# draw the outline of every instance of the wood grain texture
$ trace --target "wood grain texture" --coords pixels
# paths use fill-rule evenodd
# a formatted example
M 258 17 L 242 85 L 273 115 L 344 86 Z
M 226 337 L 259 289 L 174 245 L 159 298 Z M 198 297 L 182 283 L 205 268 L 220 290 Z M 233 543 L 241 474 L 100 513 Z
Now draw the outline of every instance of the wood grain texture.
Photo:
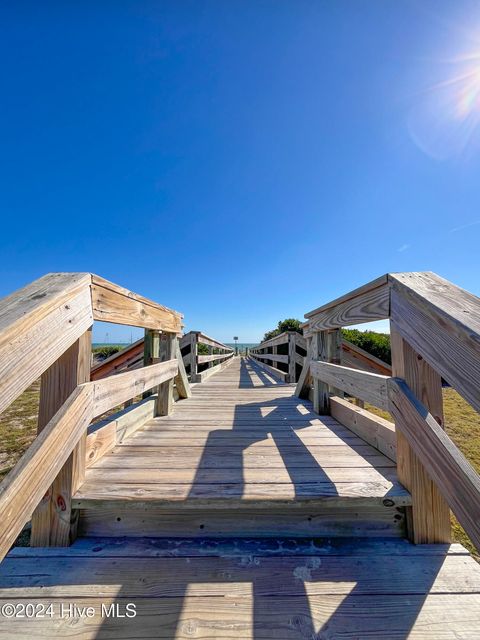
M 176 348 L 176 352 L 175 356 L 177 360 L 178 364 L 178 373 L 174 380 L 175 385 L 180 399 L 183 399 L 191 397 L 191 390 L 186 371 L 185 364 L 183 359 L 178 341 L 177 340 Z
M 392 307 L 391 316 L 397 330 L 428 363 L 452 385 L 476 410 L 480 412 L 480 299 L 475 296 L 432 273 L 391 274 L 390 278 L 392 289 Z
M 307 333 L 368 322 L 375 320 L 390 318 L 390 294 L 387 276 L 382 277 L 347 294 L 315 310 L 304 314 L 308 318 L 307 327 Z
M 72 511 L 71 496 L 85 479 L 85 451 L 86 429 L 65 464 L 37 507 L 32 517 L 31 546 L 67 546 L 76 536 L 76 514 Z M 91 345 L 91 327 L 42 375 L 39 406 L 39 412 L 37 432 L 40 433 L 66 401 L 79 384 L 89 381 L 90 377 Z
M 194 332 L 198 335 L 197 342 L 202 344 L 226 351 L 233 352 L 232 348 L 201 332 Z
M 396 420 L 397 428 L 401 429 L 412 449 L 427 471 L 476 547 L 480 550 L 480 477 L 471 465 L 427 409 L 416 397 L 403 380 L 396 378 L 388 382 L 390 409 Z
M 174 359 L 176 371 L 173 377 L 164 377 L 158 387 L 155 408 L 155 414 L 161 416 L 168 415 L 172 412 L 174 399 L 173 396 L 173 380 L 178 374 L 178 361 Z M 160 361 L 163 364 L 172 360 L 177 352 L 177 338 L 175 334 L 162 334 L 160 337 Z
M 377 449 L 383 454 L 393 461 L 396 461 L 396 436 L 394 424 L 359 407 L 341 398 L 333 397 L 330 400 L 331 415 L 342 424 L 365 441 Z
M 201 597 L 139 598 L 135 601 L 137 614 L 135 618 L 106 617 L 101 615 L 102 605 L 108 610 L 117 606 L 120 613 L 124 613 L 130 598 L 121 596 L 113 598 L 93 597 L 67 600 L 82 609 L 93 606 L 94 618 L 79 618 L 75 626 L 64 620 L 54 625 L 51 620 L 39 620 L 1 619 L 0 630 L 5 640 L 19 639 L 26 630 L 29 639 L 52 638 L 78 638 L 92 640 L 101 637 L 118 640 L 131 639 L 142 628 L 142 639 L 169 640 L 188 640 L 192 637 L 232 639 L 254 638 L 258 640 L 299 640 L 314 637 L 318 630 L 328 629 L 330 637 L 348 640 L 383 638 L 391 640 L 457 640 L 461 638 L 475 639 L 479 634 L 480 605 L 477 594 L 441 595 L 382 595 L 374 599 L 369 595 L 349 598 L 344 595 L 298 596 L 272 598 L 258 597 L 229 596 L 230 583 L 226 583 L 224 597 L 205 596 Z M 55 616 L 60 617 L 61 595 L 53 600 Z M 37 597 L 31 601 L 47 606 L 50 600 Z M 8 602 L 16 602 L 13 597 Z M 465 611 L 470 613 L 465 619 Z
M 317 331 L 312 334 L 311 339 L 311 359 L 309 372 L 313 382 L 313 406 L 314 412 L 324 415 L 329 414 L 330 410 L 329 405 L 329 392 L 328 383 L 314 374 L 313 362 L 324 361 L 328 360 L 327 347 L 327 331 Z
M 342 345 L 341 363 L 342 365 L 384 375 L 388 376 L 392 376 L 392 369 L 390 365 L 377 358 L 349 341 L 343 340 Z
M 182 314 L 163 306 L 93 274 L 92 276 L 91 295 L 94 320 L 102 321 L 178 333 L 182 330 Z
M 93 412 L 94 416 L 98 416 L 122 403 L 163 382 L 168 380 L 172 380 L 178 374 L 178 364 L 176 359 L 172 359 L 165 362 L 161 362 L 147 367 L 123 373 L 93 382 L 94 395 Z
M 96 380 L 142 365 L 144 353 L 144 338 L 142 338 L 126 347 L 120 351 L 111 355 L 100 363 L 91 368 L 91 381 Z
M 0 303 L 0 414 L 6 408 L 71 346 L 92 324 L 93 320 L 89 289 L 91 278 L 90 274 L 57 273 L 49 274 L 5 298 Z
M 450 542 L 450 511 L 444 498 L 406 438 L 404 422 L 397 413 L 395 417 L 397 441 L 397 469 L 400 480 L 412 494 L 413 504 L 409 521 L 409 535 L 415 543 Z M 412 391 L 435 416 L 439 424 L 443 425 L 443 405 L 441 377 L 402 337 L 396 329 L 396 325 L 391 321 L 391 342 L 393 373 L 406 381 Z
M 480 630 L 479 568 L 459 545 L 412 545 L 396 539 L 346 539 L 314 540 L 290 539 L 148 539 L 88 538 L 78 541 L 69 549 L 15 549 L 0 567 L 1 603 L 13 604 L 19 601 L 53 603 L 54 617 L 0 619 L 1 638 L 81 638 L 85 640 L 102 637 L 118 640 L 136 637 L 140 628 L 142 638 L 212 638 L 301 639 L 325 636 L 349 640 L 381 638 L 396 640 L 452 640 L 476 638 Z M 127 602 L 136 603 L 137 615 L 133 618 L 101 617 L 101 605 L 117 604 L 122 613 Z M 63 618 L 59 615 L 61 603 L 93 607 L 93 617 Z
M 198 363 L 206 363 L 216 361 L 224 360 L 232 357 L 234 353 L 230 352 L 232 353 L 222 354 L 204 355 L 200 356 L 200 354 L 197 358 Z
M 0 486 L 0 557 L 3 558 L 19 533 L 69 457 L 90 423 L 92 416 L 92 388 L 88 385 L 78 387 L 43 429 L 17 464 Z M 64 508 L 59 503 L 58 508 Z
M 383 409 L 388 410 L 388 404 L 386 382 L 389 377 L 358 370 L 317 360 L 312 360 L 310 367 L 312 377 L 321 381 L 326 384 L 336 387 L 355 397 L 358 397 Z

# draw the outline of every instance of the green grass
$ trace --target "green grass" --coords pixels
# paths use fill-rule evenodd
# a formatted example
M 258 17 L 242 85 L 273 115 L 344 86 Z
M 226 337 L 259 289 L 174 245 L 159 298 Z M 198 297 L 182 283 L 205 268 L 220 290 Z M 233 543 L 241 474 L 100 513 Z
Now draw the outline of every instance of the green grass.
M 0 416 L 0 479 L 7 475 L 9 471 L 13 468 L 24 452 L 35 438 L 37 423 L 40 381 L 39 380 L 30 387 L 5 411 Z

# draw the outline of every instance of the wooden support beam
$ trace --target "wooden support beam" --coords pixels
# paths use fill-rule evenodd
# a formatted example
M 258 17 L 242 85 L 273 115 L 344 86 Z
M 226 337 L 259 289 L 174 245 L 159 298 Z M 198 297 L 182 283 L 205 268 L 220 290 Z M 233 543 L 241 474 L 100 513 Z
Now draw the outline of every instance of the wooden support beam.
M 185 365 L 182 356 L 178 340 L 177 339 L 176 348 L 176 356 L 178 363 L 178 373 L 174 380 L 177 390 L 179 397 L 183 399 L 188 398 L 192 395 L 190 386 L 186 372 Z
M 451 542 L 450 512 L 448 505 L 422 463 L 413 450 L 405 434 L 410 429 L 399 413 L 395 417 L 397 440 L 397 469 L 399 480 L 412 495 L 411 517 L 407 518 L 409 537 L 416 543 L 432 543 Z M 391 321 L 392 374 L 404 379 L 413 393 L 435 418 L 442 428 L 444 423 L 441 376 L 428 364 L 398 332 L 395 324 Z
M 387 390 L 386 383 L 389 377 L 341 366 L 326 362 L 312 360 L 310 368 L 312 376 L 328 386 L 339 388 L 354 397 L 358 397 L 380 408 L 387 410 L 389 405 L 387 395 Z
M 328 362 L 337 365 L 342 365 L 342 338 L 341 329 L 336 329 L 328 332 L 327 337 L 327 356 Z M 344 393 L 343 389 L 335 387 L 334 385 L 330 385 L 329 390 L 330 396 L 344 397 Z
M 156 406 L 156 415 L 160 416 L 169 415 L 173 408 L 173 377 L 158 385 L 158 388 Z M 177 351 L 177 346 L 178 340 L 176 334 L 170 333 L 162 333 L 160 340 L 160 361 L 164 362 L 172 359 Z
M 391 401 L 391 410 L 398 425 L 413 451 L 433 479 L 447 502 L 473 542 L 480 551 L 480 477 L 469 462 L 443 430 L 441 426 L 426 408 L 412 392 L 404 381 L 398 378 L 394 378 L 389 381 L 389 397 Z M 436 514 L 431 513 L 432 520 Z
M 315 331 L 312 336 L 311 343 L 312 359 L 310 365 L 310 369 L 313 379 L 313 406 L 315 412 L 324 415 L 329 413 L 329 395 L 328 384 L 320 379 L 318 376 L 314 377 L 314 371 L 313 367 L 314 361 L 327 361 L 327 331 Z
M 95 418 L 99 416 L 129 399 L 141 394 L 145 391 L 165 382 L 172 381 L 178 373 L 178 364 L 176 358 L 172 358 L 168 361 L 161 361 L 149 366 L 119 374 L 91 383 L 94 388 L 93 414 Z
M 373 446 L 389 458 L 394 461 L 396 460 L 396 437 L 394 424 L 364 409 L 354 405 L 350 402 L 344 399 L 336 397 L 330 397 L 330 403 L 331 415 L 337 420 L 365 441 Z
M 310 363 L 311 361 L 311 338 L 307 338 L 306 348 L 307 352 L 306 356 L 304 360 L 302 371 L 299 377 L 295 391 L 295 395 L 300 398 L 307 398 L 309 394 L 311 385 Z
M 159 355 L 160 334 L 158 330 L 146 329 L 144 339 L 144 347 L 143 366 L 146 367 L 152 365 L 156 361 L 158 361 Z M 142 394 L 143 399 L 147 398 L 155 392 L 154 389 L 149 389 Z
M 190 370 L 191 382 L 197 382 L 198 366 L 197 359 L 198 353 L 197 343 L 198 345 L 198 332 L 193 332 L 193 330 L 190 334 Z
M 74 390 L 59 410 L 46 425 L 4 481 L 0 495 L 0 561 L 4 557 L 41 499 L 56 476 L 61 473 L 61 469 L 72 460 L 72 452 L 91 421 L 91 403 L 92 389 L 91 385 L 85 385 Z M 67 511 L 58 494 L 56 506 L 61 513 L 61 518 L 57 516 L 52 523 L 45 518 L 40 518 L 37 522 L 31 546 L 54 546 L 65 546 L 69 544 L 70 522 L 66 515 Z M 39 529 L 37 525 L 44 525 L 46 529 Z M 52 495 L 51 489 L 46 495 Z
M 78 512 L 72 512 L 71 497 L 84 480 L 85 472 L 86 439 L 87 433 L 85 429 L 73 451 L 36 509 L 32 518 L 31 546 L 68 546 L 76 537 Z M 40 433 L 66 401 L 77 386 L 90 380 L 91 345 L 91 327 L 42 375 L 37 432 Z
M 292 383 L 296 382 L 296 336 L 300 335 L 295 332 L 288 332 L 288 369 L 289 367 L 288 376 L 288 382 Z

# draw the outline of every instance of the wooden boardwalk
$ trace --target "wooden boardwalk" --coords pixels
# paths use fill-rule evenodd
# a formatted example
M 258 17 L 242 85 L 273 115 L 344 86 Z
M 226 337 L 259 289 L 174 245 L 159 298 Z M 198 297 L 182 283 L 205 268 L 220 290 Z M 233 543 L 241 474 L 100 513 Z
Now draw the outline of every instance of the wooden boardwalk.
M 0 639 L 64 638 L 89 639 L 175 638 L 367 640 L 480 640 L 480 567 L 461 545 L 451 543 L 450 508 L 476 548 L 480 550 L 480 477 L 444 430 L 442 380 L 446 380 L 475 408 L 480 411 L 480 300 L 431 273 L 387 274 L 305 314 L 303 336 L 287 331 L 254 347 L 251 358 L 234 357 L 232 348 L 198 330 L 183 334 L 182 314 L 90 273 L 47 275 L 4 299 L 0 308 L 0 413 L 41 376 L 37 437 L 0 487 Z M 91 327 L 95 320 L 145 328 L 145 338 L 91 370 Z M 342 327 L 382 319 L 391 320 L 391 367 L 343 340 Z M 25 524 L 31 522 L 30 548 L 11 548 Z M 361 407 L 365 402 L 390 412 L 394 424 Z
M 270 535 L 274 529 L 290 535 L 358 535 L 403 535 L 404 507 L 411 504 L 410 495 L 398 482 L 394 463 L 329 416 L 314 415 L 310 402 L 293 397 L 294 387 L 278 381 L 251 360 L 236 358 L 226 369 L 193 388 L 192 397 L 179 403 L 170 415 L 153 419 L 87 470 L 85 482 L 73 498 L 74 506 L 81 509 L 80 525 L 83 535 L 187 535 L 198 533 L 206 535 Z M 243 518 L 232 517 L 232 509 L 244 511 Z

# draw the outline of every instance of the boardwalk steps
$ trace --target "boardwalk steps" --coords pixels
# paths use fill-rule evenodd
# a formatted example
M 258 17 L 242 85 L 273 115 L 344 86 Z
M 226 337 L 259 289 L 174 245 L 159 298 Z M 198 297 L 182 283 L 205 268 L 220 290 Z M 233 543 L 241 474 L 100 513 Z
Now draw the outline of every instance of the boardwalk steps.
M 184 539 L 79 538 L 70 548 L 14 549 L 0 566 L 0 603 L 25 599 L 33 605 L 52 603 L 56 616 L 35 619 L 0 619 L 0 637 L 5 638 L 163 638 L 245 638 L 268 639 L 342 638 L 429 639 L 478 638 L 480 633 L 480 573 L 475 562 L 460 545 L 413 545 L 404 540 L 340 539 L 329 541 L 284 539 L 280 541 L 247 539 L 238 540 Z M 77 608 L 92 606 L 93 617 L 59 617 L 60 607 L 65 611 L 74 603 Z M 105 617 L 112 603 L 123 616 L 129 603 L 135 604 L 137 617 Z
M 182 315 L 91 274 L 51 274 L 2 301 L 0 314 L 0 412 L 41 375 L 38 436 L 0 488 L 0 638 L 22 638 L 227 638 L 284 639 L 480 639 L 480 568 L 461 545 L 450 544 L 450 507 L 476 546 L 480 549 L 480 478 L 443 430 L 442 377 L 476 408 L 480 410 L 480 300 L 432 274 L 389 274 L 307 314 L 303 338 L 287 332 L 257 347 L 252 358 L 236 358 L 229 347 L 198 331 L 182 336 Z M 145 339 L 90 371 L 91 325 L 94 319 L 145 327 Z M 392 324 L 392 369 L 341 340 L 340 327 L 388 317 Z M 9 548 L 28 519 L 32 518 L 31 548 Z M 351 403 L 352 398 L 390 411 L 395 424 Z
M 293 397 L 294 388 L 270 377 L 253 361 L 237 358 L 222 372 L 193 388 L 191 397 L 185 400 L 168 416 L 154 418 L 87 470 L 84 483 L 73 497 L 73 506 L 80 510 L 79 528 L 82 535 L 193 536 L 197 535 L 220 536 L 404 536 L 405 507 L 411 504 L 411 496 L 398 482 L 394 463 L 330 417 L 314 415 L 310 402 Z

